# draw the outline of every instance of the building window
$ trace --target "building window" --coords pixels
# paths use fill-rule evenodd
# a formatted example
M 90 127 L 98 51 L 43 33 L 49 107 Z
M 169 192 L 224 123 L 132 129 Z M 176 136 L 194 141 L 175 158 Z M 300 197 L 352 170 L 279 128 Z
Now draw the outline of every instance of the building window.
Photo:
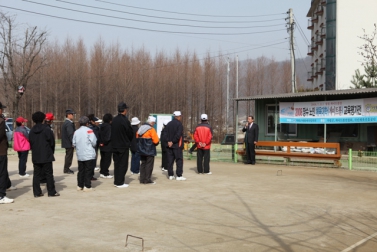
M 274 136 L 275 134 L 275 116 L 277 116 L 277 131 L 279 136 L 287 137 L 290 136 L 297 136 L 297 124 L 280 124 L 279 121 L 280 121 L 279 114 L 279 105 L 275 105 L 271 104 L 270 105 L 266 105 L 266 112 L 267 110 L 266 119 L 266 135 L 269 136 Z

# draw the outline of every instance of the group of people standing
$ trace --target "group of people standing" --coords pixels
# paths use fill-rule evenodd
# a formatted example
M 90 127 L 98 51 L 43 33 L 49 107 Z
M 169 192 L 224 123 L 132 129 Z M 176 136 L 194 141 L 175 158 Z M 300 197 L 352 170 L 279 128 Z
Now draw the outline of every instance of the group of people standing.
M 101 178 L 114 178 L 114 188 L 125 188 L 129 186 L 125 181 L 125 176 L 128 169 L 129 152 L 131 151 L 131 174 L 140 174 L 139 180 L 141 184 L 156 184 L 152 179 L 152 175 L 156 153 L 156 147 L 161 141 L 162 151 L 162 170 L 168 172 L 168 179 L 182 181 L 187 180 L 183 175 L 183 150 L 184 146 L 183 135 L 182 115 L 180 111 L 174 111 L 172 121 L 165 121 L 160 140 L 154 126 L 157 118 L 149 116 L 147 121 L 139 127 L 141 121 L 136 117 L 132 118 L 130 122 L 127 116 L 128 106 L 122 101 L 117 108 L 119 114 L 114 117 L 110 114 L 105 114 L 102 120 L 93 115 L 83 116 L 78 119 L 80 128 L 76 130 L 73 120 L 75 113 L 72 109 L 66 109 L 66 117 L 61 129 L 61 146 L 66 149 L 63 172 L 67 174 L 75 174 L 70 168 L 75 148 L 78 162 L 77 190 L 87 192 L 94 191 L 90 183 L 96 179 L 94 175 L 99 149 L 101 158 L 99 170 Z M 26 164 L 29 151 L 32 150 L 32 160 L 34 169 L 33 184 L 33 191 L 34 197 L 42 197 L 43 195 L 40 185 L 46 183 L 49 197 L 61 196 L 55 189 L 52 164 L 54 160 L 55 140 L 51 125 L 55 118 L 52 113 L 45 114 L 39 111 L 32 115 L 34 125 L 28 133 L 23 124 L 28 121 L 21 117 L 16 119 L 17 126 L 14 136 L 14 149 L 18 152 L 19 160 L 19 177 L 25 177 L 29 176 L 26 172 Z M 201 114 L 201 122 L 195 129 L 194 137 L 198 152 L 197 159 L 197 165 L 198 173 L 211 174 L 209 166 L 210 156 L 210 149 L 213 133 L 206 114 Z M 5 120 L 1 110 L 6 107 L 0 104 L 0 203 L 12 203 L 13 199 L 6 198 L 6 191 L 16 189 L 11 183 L 7 169 L 7 155 L 8 143 L 5 132 Z M 110 175 L 109 170 L 112 158 L 114 163 L 114 176 Z M 176 164 L 175 176 L 173 168 L 175 162 Z

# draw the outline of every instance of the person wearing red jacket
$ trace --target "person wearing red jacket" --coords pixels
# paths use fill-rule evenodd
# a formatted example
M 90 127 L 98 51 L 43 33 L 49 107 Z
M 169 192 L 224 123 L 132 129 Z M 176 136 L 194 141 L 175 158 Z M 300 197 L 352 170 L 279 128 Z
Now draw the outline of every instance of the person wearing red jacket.
M 15 129 L 14 136 L 14 144 L 13 146 L 14 150 L 18 152 L 19 162 L 19 176 L 22 177 L 29 177 L 29 174 L 26 173 L 26 165 L 30 148 L 29 138 L 29 134 L 27 130 L 24 125 L 24 123 L 28 121 L 28 120 L 20 116 L 16 120 L 16 124 L 17 128 Z
M 212 129 L 208 122 L 208 118 L 207 114 L 202 114 L 201 117 L 201 122 L 196 128 L 194 134 L 194 138 L 197 148 L 197 169 L 198 173 L 211 174 L 210 169 L 209 163 L 210 161 L 210 150 L 213 133 Z

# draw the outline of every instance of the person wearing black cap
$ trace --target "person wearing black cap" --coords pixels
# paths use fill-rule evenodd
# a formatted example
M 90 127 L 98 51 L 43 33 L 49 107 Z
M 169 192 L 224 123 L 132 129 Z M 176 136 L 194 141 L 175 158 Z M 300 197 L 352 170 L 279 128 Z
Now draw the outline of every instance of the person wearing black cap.
M 124 188 L 128 187 L 128 184 L 125 184 L 125 175 L 128 169 L 128 165 L 129 151 L 131 144 L 131 142 L 134 136 L 130 121 L 126 116 L 128 107 L 125 102 L 118 103 L 118 115 L 114 117 L 111 126 L 111 140 L 113 152 L 114 170 L 114 186 L 118 188 Z
M 48 196 L 53 197 L 60 196 L 60 194 L 56 192 L 54 179 L 53 172 L 53 161 L 55 161 L 54 155 L 55 147 L 55 142 L 54 135 L 49 126 L 43 123 L 46 115 L 42 112 L 38 111 L 32 115 L 32 119 L 35 124 L 30 131 L 29 135 L 29 139 L 32 152 L 32 160 L 34 168 L 33 179 L 33 191 L 34 197 L 38 198 L 43 196 L 43 194 L 40 185 L 41 175 L 46 176 Z
M 97 139 L 97 145 L 94 147 L 96 155 L 95 159 L 94 159 L 92 164 L 93 168 L 92 178 L 91 179 L 92 181 L 96 181 L 98 179 L 94 177 L 94 172 L 96 168 L 97 164 L 98 153 L 99 145 L 98 140 L 99 142 L 99 123 L 100 119 L 95 116 L 93 115 L 95 114 L 90 114 L 87 116 L 89 119 L 89 123 L 88 127 L 93 130 L 94 133 Z
M 5 127 L 5 119 L 3 113 L 3 109 L 7 107 L 3 105 L 0 101 L 0 204 L 5 204 L 14 202 L 14 200 L 6 197 L 6 192 L 8 188 L 16 188 L 11 186 L 11 182 L 9 176 L 7 167 L 8 165 L 7 153 L 8 147 L 8 140 L 6 134 Z
M 74 151 L 74 147 L 72 145 L 72 141 L 73 135 L 75 131 L 75 126 L 72 120 L 73 120 L 75 112 L 71 109 L 67 109 L 66 112 L 66 118 L 62 126 L 61 135 L 61 146 L 66 149 L 64 168 L 63 172 L 67 174 L 74 174 L 74 173 L 70 168 L 72 164 L 73 155 Z

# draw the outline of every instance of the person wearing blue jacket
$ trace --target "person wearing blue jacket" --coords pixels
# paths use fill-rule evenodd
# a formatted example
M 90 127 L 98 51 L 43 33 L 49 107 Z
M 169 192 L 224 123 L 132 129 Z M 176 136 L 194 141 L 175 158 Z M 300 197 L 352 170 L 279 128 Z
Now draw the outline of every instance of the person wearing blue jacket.
M 95 149 L 97 142 L 97 138 L 95 135 L 93 130 L 88 127 L 89 123 L 89 117 L 83 116 L 79 119 L 80 129 L 76 130 L 73 136 L 72 143 L 76 150 L 77 157 L 78 161 L 78 170 L 77 179 L 78 183 L 77 190 L 87 192 L 93 191 L 93 188 L 91 186 L 91 180 L 92 176 L 93 168 L 92 164 L 96 157 Z

